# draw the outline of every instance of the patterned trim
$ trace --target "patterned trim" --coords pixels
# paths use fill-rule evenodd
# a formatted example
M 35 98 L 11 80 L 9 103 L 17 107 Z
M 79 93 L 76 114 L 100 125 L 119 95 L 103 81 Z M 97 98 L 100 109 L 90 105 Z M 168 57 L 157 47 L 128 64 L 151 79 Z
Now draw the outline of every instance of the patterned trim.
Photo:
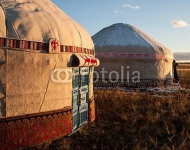
M 87 67 L 92 66 L 98 66 L 100 63 L 100 61 L 96 58 L 93 56 L 86 55 L 80 54 L 73 54 L 72 59 L 73 57 L 72 62 L 72 66 L 75 67 L 82 67 L 89 66 Z
M 33 41 L 22 40 L 10 38 L 6 38 L 0 37 L 0 47 L 7 48 L 9 48 L 19 50 L 28 50 L 40 52 L 45 52 L 46 54 L 49 50 L 49 43 L 48 43 Z M 64 52 L 77 53 L 83 53 L 87 54 L 94 55 L 94 50 L 89 49 L 80 47 L 65 45 L 60 45 L 60 52 Z
M 160 59 L 160 58 L 164 59 L 168 58 L 172 59 L 172 57 L 167 56 L 163 54 L 149 54 L 135 53 L 98 53 L 97 52 L 96 57 L 113 57 L 128 58 L 153 58 Z
M 49 141 L 51 141 L 54 139 L 70 134 L 72 129 L 72 109 L 71 107 L 67 107 L 67 108 L 60 110 L 49 112 L 36 114 L 32 114 L 23 116 L 6 118 L 0 118 L 0 136 L 1 134 L 0 143 L 0 149 L 15 149 L 33 146 L 36 145 Z
M 127 87 L 131 88 L 135 87 L 133 88 L 144 87 L 153 87 L 162 86 L 166 85 L 167 80 L 159 79 L 141 79 L 138 81 L 127 80 L 125 79 L 121 81 L 122 80 L 118 80 L 118 81 L 114 83 L 109 81 L 109 79 L 103 79 L 105 80 L 99 79 L 94 79 L 94 87 Z
M 89 122 L 93 122 L 95 119 L 95 104 L 94 97 L 90 99 L 89 100 Z

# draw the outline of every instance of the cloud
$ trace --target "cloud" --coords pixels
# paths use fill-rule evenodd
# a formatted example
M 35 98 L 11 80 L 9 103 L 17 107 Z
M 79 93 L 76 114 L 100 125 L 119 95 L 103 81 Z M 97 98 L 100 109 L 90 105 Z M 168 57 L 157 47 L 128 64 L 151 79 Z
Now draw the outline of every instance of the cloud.
M 190 24 L 185 21 L 181 20 L 178 21 L 174 20 L 172 21 L 171 22 L 171 23 L 174 28 L 185 27 L 190 26 Z
M 118 13 L 124 13 L 116 10 L 113 12 Z
M 132 6 L 128 4 L 125 4 L 121 7 L 125 8 L 138 9 L 140 9 L 140 6 Z

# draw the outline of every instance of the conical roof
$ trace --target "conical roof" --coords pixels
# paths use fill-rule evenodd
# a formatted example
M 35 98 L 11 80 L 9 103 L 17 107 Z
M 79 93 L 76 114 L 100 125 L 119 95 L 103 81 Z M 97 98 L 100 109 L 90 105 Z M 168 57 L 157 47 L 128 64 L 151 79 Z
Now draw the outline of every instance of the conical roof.
M 155 40 L 139 29 L 135 27 L 128 24 L 122 23 L 117 23 L 102 29 L 102 30 L 92 36 L 96 51 L 96 53 L 123 53 L 142 54 L 160 54 L 173 59 L 173 55 L 171 51 L 160 43 Z
M 49 38 L 57 38 L 60 42 L 60 44 L 64 45 L 68 45 L 81 47 L 91 49 L 93 49 L 94 46 L 90 36 L 82 26 L 77 23 L 56 6 L 56 5 L 49 0 L 0 0 L 0 36 L 3 37 L 15 38 L 20 39 L 32 41 L 37 41 L 48 42 Z

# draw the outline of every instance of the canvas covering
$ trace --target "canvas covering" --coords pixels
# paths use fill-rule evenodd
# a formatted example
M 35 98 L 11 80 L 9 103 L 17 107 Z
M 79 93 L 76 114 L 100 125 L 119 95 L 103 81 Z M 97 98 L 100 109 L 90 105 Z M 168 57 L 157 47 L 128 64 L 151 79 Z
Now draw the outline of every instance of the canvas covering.
M 71 106 L 72 100 L 72 82 L 58 83 L 53 82 L 52 78 L 56 78 L 55 69 L 65 69 L 68 73 L 67 78 L 72 78 L 72 70 L 73 66 L 68 65 L 71 59 L 72 53 L 67 53 L 67 52 L 56 54 L 41 53 L 24 50 L 17 50 L 9 48 L 0 48 L 0 117 L 8 117 L 49 111 L 61 109 L 68 106 Z M 94 50 L 94 46 L 91 38 L 84 28 L 69 17 L 49 0 L 5 0 L 0 0 L 0 37 L 5 37 L 33 41 L 43 42 L 48 43 L 50 38 L 54 38 L 58 40 L 61 45 L 66 45 L 79 47 Z M 89 98 L 93 98 L 92 73 L 90 71 Z M 65 79 L 65 74 L 61 72 L 61 79 Z M 93 72 L 93 67 L 90 68 Z
M 117 79 L 116 74 L 114 73 L 110 75 L 110 72 L 116 71 L 115 72 L 119 73 L 119 79 L 123 78 L 124 79 L 130 79 L 138 75 L 134 73 L 137 71 L 140 73 L 140 79 L 173 79 L 173 68 L 172 64 L 173 60 L 173 55 L 171 51 L 160 43 L 155 40 L 137 28 L 128 24 L 118 23 L 119 24 L 114 24 L 110 26 L 103 29 L 94 35 L 92 38 L 94 42 L 96 51 L 96 56 L 100 61 L 101 63 L 99 67 L 95 68 L 96 71 L 100 73 L 103 67 L 106 72 L 104 76 L 105 79 Z M 123 67 L 123 70 L 120 68 Z
M 96 50 L 97 49 L 96 53 L 104 53 L 109 52 L 109 53 L 113 52 L 118 53 L 133 53 L 152 54 L 163 54 L 167 57 L 173 59 L 173 55 L 171 51 L 163 45 L 136 27 L 132 26 L 128 24 L 120 23 L 116 23 L 101 30 L 94 35 L 92 37 Z
M 1 23 L 2 28 L 0 29 L 0 33 L 7 33 L 6 36 L 10 38 L 25 39 L 31 41 L 39 41 L 48 42 L 49 38 L 55 38 L 59 40 L 61 45 L 69 45 L 87 48 L 92 49 L 93 47 L 93 43 L 86 30 L 67 15 L 54 4 L 49 0 L 16 0 L 18 1 L 12 0 L 0 0 L 2 7 L 0 7 L 0 14 L 2 22 Z M 2 20 L 6 17 L 6 22 Z M 0 36 L 5 36 L 5 34 L 1 34 Z

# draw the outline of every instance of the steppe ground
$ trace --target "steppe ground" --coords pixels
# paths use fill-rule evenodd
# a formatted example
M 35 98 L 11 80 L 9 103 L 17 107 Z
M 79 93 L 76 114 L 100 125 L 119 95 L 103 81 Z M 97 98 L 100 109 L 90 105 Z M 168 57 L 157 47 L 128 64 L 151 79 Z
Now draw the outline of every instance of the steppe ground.
M 95 122 L 88 125 L 71 136 L 63 138 L 30 149 L 74 149 L 72 150 L 81 149 L 91 150 L 94 149 L 116 149 L 120 150 L 125 149 L 144 150 L 148 149 L 177 150 L 186 150 L 190 149 L 190 90 L 185 90 L 172 93 L 166 93 L 148 92 L 144 93 L 136 92 L 126 92 L 118 90 L 96 90 L 94 91 L 96 103 L 96 118 Z M 180 79 L 180 83 L 183 88 L 190 89 L 190 68 L 190 64 L 179 64 L 178 68 L 178 72 Z

